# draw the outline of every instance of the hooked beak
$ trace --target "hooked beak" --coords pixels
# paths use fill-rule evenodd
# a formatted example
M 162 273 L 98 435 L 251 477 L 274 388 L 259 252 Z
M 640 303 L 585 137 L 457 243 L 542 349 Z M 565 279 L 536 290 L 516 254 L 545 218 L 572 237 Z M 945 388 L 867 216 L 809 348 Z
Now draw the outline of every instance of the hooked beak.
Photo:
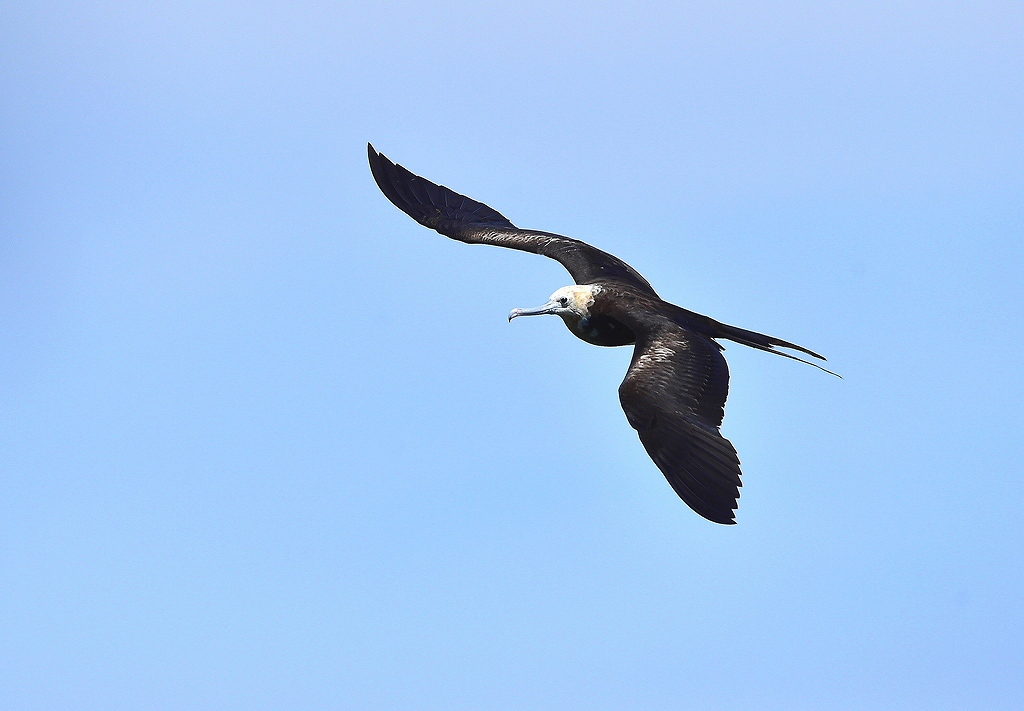
M 510 313 L 508 318 L 510 323 L 515 318 L 521 316 L 529 316 L 555 314 L 562 306 L 556 301 L 550 300 L 544 305 L 538 308 L 526 309 L 513 309 Z

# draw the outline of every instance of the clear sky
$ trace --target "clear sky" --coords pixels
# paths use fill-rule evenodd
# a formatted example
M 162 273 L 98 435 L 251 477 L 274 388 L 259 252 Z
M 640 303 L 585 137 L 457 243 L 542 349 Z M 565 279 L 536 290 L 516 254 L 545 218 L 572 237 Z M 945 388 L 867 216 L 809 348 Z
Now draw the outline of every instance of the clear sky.
M 1024 327 L 1024 6 L 1017 2 L 563 4 L 269 2 L 127 3 L 7 2 L 0 15 L 0 705 L 5 709 L 1009 709 L 1024 708 L 1024 526 L 1021 445 Z M 628 426 L 615 394 L 632 349 L 597 349 L 574 339 L 556 318 L 505 322 L 510 308 L 535 306 L 571 280 L 558 264 L 536 256 L 452 242 L 415 224 L 381 196 L 366 166 L 366 141 L 414 171 L 491 205 L 519 225 L 580 237 L 631 262 L 668 300 L 732 324 L 770 333 L 822 352 L 846 380 L 735 344 L 727 349 L 733 380 L 723 433 L 738 447 L 746 478 L 734 528 L 698 518 L 672 492 Z

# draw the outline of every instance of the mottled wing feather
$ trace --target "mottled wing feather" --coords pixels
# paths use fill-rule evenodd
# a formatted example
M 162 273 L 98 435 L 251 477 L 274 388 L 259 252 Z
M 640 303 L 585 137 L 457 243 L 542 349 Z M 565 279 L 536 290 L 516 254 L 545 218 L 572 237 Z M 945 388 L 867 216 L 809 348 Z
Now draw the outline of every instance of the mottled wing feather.
M 644 447 L 678 495 L 697 513 L 715 523 L 735 524 L 734 515 L 741 485 L 739 460 L 733 445 L 719 433 L 728 391 L 728 368 L 719 346 L 711 339 L 671 324 L 654 328 L 638 340 L 629 370 L 619 389 L 620 401 L 631 426 L 637 430 Z
M 368 157 L 373 176 L 384 195 L 395 205 L 419 223 L 449 237 L 463 242 L 495 245 L 544 255 L 560 262 L 578 284 L 588 284 L 604 279 L 618 280 L 656 297 L 653 288 L 637 271 L 618 258 L 578 240 L 551 233 L 519 229 L 500 213 L 486 205 L 416 175 L 378 153 L 368 143 Z

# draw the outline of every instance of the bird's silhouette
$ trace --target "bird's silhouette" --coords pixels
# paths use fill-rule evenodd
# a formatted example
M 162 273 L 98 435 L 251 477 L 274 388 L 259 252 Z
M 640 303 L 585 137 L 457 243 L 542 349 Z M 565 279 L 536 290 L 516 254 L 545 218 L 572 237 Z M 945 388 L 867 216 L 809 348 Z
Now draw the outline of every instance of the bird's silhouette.
M 385 157 L 368 144 L 369 163 L 376 183 L 388 199 L 417 222 L 455 240 L 513 248 L 546 256 L 559 261 L 569 272 L 576 284 L 558 289 L 541 308 L 514 309 L 508 320 L 521 316 L 549 314 L 560 316 L 574 336 L 597 346 L 635 345 L 632 361 L 618 393 L 629 424 L 637 431 L 643 446 L 678 495 L 696 512 L 714 523 L 734 524 L 741 479 L 740 463 L 734 446 L 720 434 L 730 374 L 717 339 L 725 339 L 825 368 L 775 348 L 793 349 L 824 361 L 824 357 L 798 345 L 774 337 L 730 326 L 662 300 L 643 276 L 620 259 L 578 240 L 546 232 L 521 229 L 490 207 L 416 175 Z

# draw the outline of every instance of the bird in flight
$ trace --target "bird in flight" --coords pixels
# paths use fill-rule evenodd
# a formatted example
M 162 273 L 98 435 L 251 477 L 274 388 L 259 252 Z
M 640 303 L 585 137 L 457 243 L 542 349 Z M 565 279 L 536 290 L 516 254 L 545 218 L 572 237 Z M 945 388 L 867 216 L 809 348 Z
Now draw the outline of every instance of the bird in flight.
M 618 393 L 629 424 L 637 431 L 643 446 L 679 497 L 698 514 L 715 523 L 734 524 L 741 479 L 740 463 L 734 446 L 720 434 L 728 391 L 729 371 L 717 339 L 725 339 L 807 363 L 836 376 L 821 366 L 775 348 L 792 349 L 824 361 L 824 357 L 801 346 L 774 337 L 730 326 L 662 300 L 643 276 L 625 262 L 582 241 L 547 232 L 521 229 L 490 207 L 416 175 L 385 157 L 368 144 L 369 165 L 378 187 L 393 204 L 421 224 L 460 242 L 506 247 L 547 256 L 564 265 L 576 284 L 558 289 L 544 305 L 530 309 L 514 309 L 508 316 L 558 315 L 576 337 L 597 346 L 635 345 L 632 360 Z

